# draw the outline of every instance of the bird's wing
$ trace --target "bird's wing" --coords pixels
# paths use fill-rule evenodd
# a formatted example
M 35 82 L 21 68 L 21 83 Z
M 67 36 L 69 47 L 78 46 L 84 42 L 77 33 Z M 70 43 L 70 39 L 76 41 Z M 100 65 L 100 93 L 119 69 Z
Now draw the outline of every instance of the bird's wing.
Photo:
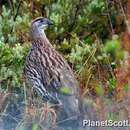
M 54 76 L 52 77 L 53 79 L 50 83 L 52 84 L 52 88 L 57 88 L 58 92 L 62 94 L 71 95 L 78 95 L 78 91 L 79 93 L 78 89 L 79 89 L 77 80 L 76 79 L 74 76 L 73 72 L 72 71 L 67 62 L 63 58 L 60 54 L 55 51 L 53 52 L 54 56 L 53 59 L 56 58 L 57 58 L 57 62 L 58 60 L 59 62 L 52 64 L 51 68 L 53 69 L 49 69 L 50 73 Z M 57 82 L 57 84 L 54 83 Z
M 62 109 L 59 110 L 60 115 L 59 116 L 60 118 L 58 119 L 63 120 L 70 117 L 76 116 L 80 113 L 79 108 L 79 92 L 78 88 L 79 90 L 78 84 L 73 74 L 71 69 L 70 68 L 67 63 L 64 63 L 64 66 L 58 70 L 59 72 L 59 76 L 58 76 L 59 78 L 60 86 L 58 86 L 57 95 L 56 95 L 58 100 L 62 105 Z M 56 80 L 52 81 L 53 82 Z
M 38 51 L 32 48 L 32 49 L 29 53 L 26 59 L 25 66 L 25 74 L 27 81 L 32 86 L 42 97 L 44 101 L 48 101 L 56 104 L 59 104 L 59 102 L 57 98 L 50 93 L 47 89 L 48 83 L 50 79 L 50 75 L 48 70 L 45 65 L 44 67 L 42 62 L 43 62 L 45 61 L 41 60 L 41 56 L 38 52 Z
M 67 94 L 67 93 L 71 95 L 76 95 L 78 91 L 77 92 L 78 88 L 78 84 L 77 81 L 74 76 L 71 69 L 67 66 L 69 65 L 67 63 L 63 68 L 59 70 L 60 72 L 60 81 L 62 85 L 60 89 L 60 91 Z
M 42 48 L 35 47 L 35 48 L 32 47 L 26 59 L 25 67 L 25 71 L 27 79 L 29 79 L 30 82 L 33 88 L 34 88 L 42 95 L 43 99 L 54 103 L 58 103 L 59 101 L 57 94 L 75 95 L 77 94 L 77 91 L 78 87 L 77 82 L 73 75 L 72 71 L 67 63 L 62 57 L 62 56 L 58 54 L 55 50 L 51 48 L 47 50 L 41 50 Z

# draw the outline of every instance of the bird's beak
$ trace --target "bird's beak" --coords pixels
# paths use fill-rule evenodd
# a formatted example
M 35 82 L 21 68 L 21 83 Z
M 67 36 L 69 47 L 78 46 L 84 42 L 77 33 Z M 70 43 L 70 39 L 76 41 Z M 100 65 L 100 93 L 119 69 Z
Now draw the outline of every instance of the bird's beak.
M 48 26 L 54 25 L 52 24 L 54 23 L 50 20 L 48 20 Z

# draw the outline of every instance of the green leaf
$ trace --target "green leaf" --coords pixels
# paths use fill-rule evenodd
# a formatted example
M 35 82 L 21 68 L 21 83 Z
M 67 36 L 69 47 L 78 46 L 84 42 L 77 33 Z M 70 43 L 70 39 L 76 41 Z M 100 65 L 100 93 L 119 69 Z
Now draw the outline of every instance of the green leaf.
M 100 96 L 102 96 L 104 93 L 103 87 L 102 86 L 98 86 L 94 89 L 96 89 L 96 93 Z
M 33 124 L 32 129 L 33 130 L 40 130 L 38 124 Z
M 129 88 L 128 84 L 125 84 L 124 89 L 127 93 Z
M 109 90 L 110 92 L 114 90 L 116 87 L 116 79 L 114 78 L 110 78 L 109 81 Z
M 61 93 L 69 95 L 67 94 L 71 94 L 71 89 L 68 87 L 61 87 L 60 90 Z

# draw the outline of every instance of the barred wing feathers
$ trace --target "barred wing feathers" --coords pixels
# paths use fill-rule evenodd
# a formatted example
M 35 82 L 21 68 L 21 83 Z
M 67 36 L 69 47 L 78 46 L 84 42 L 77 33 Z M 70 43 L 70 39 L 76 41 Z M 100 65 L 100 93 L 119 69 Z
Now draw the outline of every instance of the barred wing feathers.
M 36 89 L 42 96 L 45 101 L 49 101 L 53 103 L 60 103 L 60 96 L 65 93 L 72 96 L 77 96 L 77 92 L 78 86 L 77 82 L 75 79 L 71 69 L 68 64 L 56 50 L 52 47 L 50 43 L 47 43 L 50 41 L 44 41 L 39 39 L 34 41 L 33 42 L 32 47 L 26 59 L 25 68 L 25 73 L 28 80 L 31 83 L 32 87 Z

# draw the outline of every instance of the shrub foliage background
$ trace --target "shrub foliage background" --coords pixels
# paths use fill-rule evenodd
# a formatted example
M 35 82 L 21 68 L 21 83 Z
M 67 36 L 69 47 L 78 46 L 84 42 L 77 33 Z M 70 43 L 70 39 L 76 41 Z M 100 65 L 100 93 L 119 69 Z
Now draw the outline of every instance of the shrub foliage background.
M 23 71 L 26 56 L 31 45 L 29 34 L 29 28 L 32 20 L 38 17 L 46 17 L 52 20 L 54 24 L 51 28 L 47 30 L 47 36 L 57 51 L 61 53 L 68 62 L 73 70 L 79 82 L 81 90 L 81 96 L 84 97 L 87 108 L 92 108 L 89 112 L 87 111 L 85 116 L 88 118 L 88 113 L 98 117 L 99 120 L 118 119 L 125 119 L 130 117 L 129 105 L 129 100 L 130 94 L 129 90 L 130 82 L 129 84 L 130 76 L 130 60 L 129 56 L 130 50 L 130 34 L 129 30 L 130 20 L 130 1 L 124 0 L 34 0 L 0 0 L 0 95 L 8 95 L 9 92 L 16 96 L 11 96 L 11 101 L 10 106 L 12 111 L 12 106 L 19 109 L 19 103 L 23 102 L 18 100 L 19 98 L 24 91 L 24 104 L 26 104 L 25 118 L 24 123 L 29 122 L 29 119 L 25 119 L 29 114 L 29 118 L 34 121 L 31 127 L 35 130 L 39 130 L 39 124 L 43 125 L 41 122 L 41 113 L 43 113 L 41 109 L 39 110 L 34 104 L 34 107 L 26 105 L 31 102 L 25 100 L 27 97 L 24 85 L 25 81 Z M 17 129 L 23 130 L 25 126 L 21 126 Z M 39 99 L 36 99 L 40 105 L 41 106 L 42 104 Z M 1 106 L 2 97 L 0 101 L 0 109 L 2 105 Z M 122 101 L 118 105 L 117 101 Z M 40 121 L 36 120 L 40 117 Z
M 126 9 L 126 0 L 115 1 L 111 0 L 49 0 L 38 0 L 32 1 L 28 0 L 24 1 L 20 0 L 8 0 L 10 1 L 3 0 L 0 4 L 0 84 L 4 90 L 8 90 L 10 87 L 14 88 L 23 86 L 24 79 L 23 78 L 23 70 L 25 58 L 29 49 L 30 45 L 29 32 L 29 27 L 32 19 L 40 16 L 47 17 L 54 21 L 54 26 L 47 31 L 47 35 L 54 46 L 68 61 L 74 70 L 79 81 L 84 94 L 88 94 L 89 92 L 95 95 L 104 92 L 109 94 L 113 89 L 113 82 L 116 80 L 113 72 L 116 67 L 120 66 L 120 60 L 124 60 L 124 51 L 121 45 L 121 36 L 126 27 L 124 16 L 122 10 L 122 8 L 125 13 Z M 95 71 L 99 71 L 95 75 Z M 105 88 L 102 86 L 108 86 Z

